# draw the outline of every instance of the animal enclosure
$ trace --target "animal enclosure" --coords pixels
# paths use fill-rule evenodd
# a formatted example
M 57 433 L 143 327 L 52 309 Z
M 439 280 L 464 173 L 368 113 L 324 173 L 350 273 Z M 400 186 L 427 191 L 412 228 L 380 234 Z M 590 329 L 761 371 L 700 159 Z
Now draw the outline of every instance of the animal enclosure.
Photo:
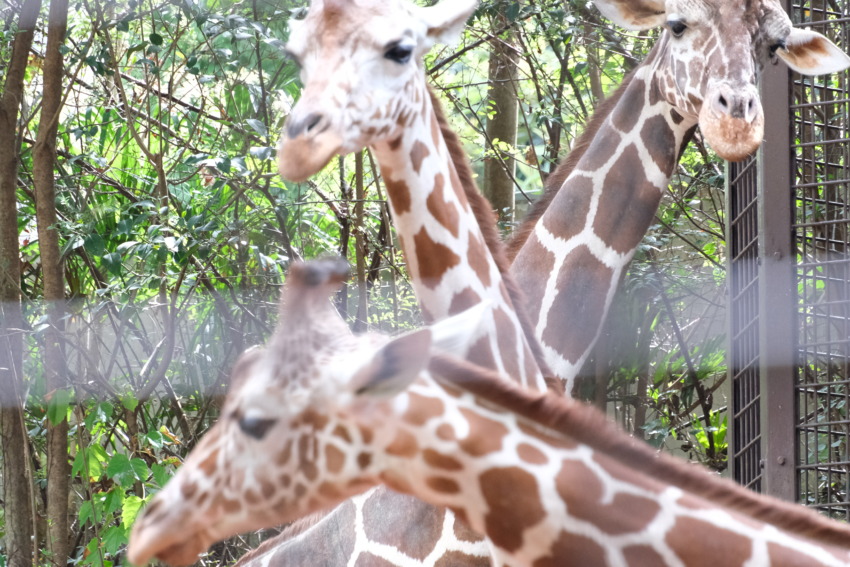
M 767 69 L 762 84 L 763 100 L 770 122 L 766 124 L 765 143 L 756 159 L 728 166 L 730 335 L 729 372 L 733 383 L 730 460 L 734 478 L 749 488 L 816 507 L 833 517 L 850 520 L 850 415 L 850 167 L 848 120 L 850 86 L 846 72 L 820 77 L 803 77 L 780 68 Z M 846 0 L 796 0 L 782 3 L 797 26 L 823 33 L 846 51 L 850 45 L 850 3 Z

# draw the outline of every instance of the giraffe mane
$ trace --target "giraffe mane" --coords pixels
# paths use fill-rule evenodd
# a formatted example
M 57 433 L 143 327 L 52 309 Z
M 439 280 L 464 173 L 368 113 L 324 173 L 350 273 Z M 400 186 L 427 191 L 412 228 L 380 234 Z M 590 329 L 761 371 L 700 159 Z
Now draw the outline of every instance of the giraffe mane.
M 767 498 L 726 479 L 710 474 L 701 467 L 656 451 L 646 444 L 627 435 L 598 410 L 576 400 L 527 391 L 507 380 L 499 378 L 497 373 L 456 358 L 437 354 L 430 362 L 430 370 L 440 383 L 469 393 L 486 402 L 514 413 L 521 419 L 543 428 L 555 436 L 583 443 L 598 452 L 625 463 L 632 469 L 731 510 L 817 542 L 836 546 L 846 549 L 850 544 L 850 525 L 829 519 L 801 505 Z
M 513 261 L 527 240 L 537 223 L 546 211 L 566 180 L 573 171 L 595 137 L 599 129 L 617 104 L 633 79 L 637 67 L 628 73 L 621 84 L 614 93 L 600 103 L 587 122 L 584 130 L 574 144 L 566 157 L 547 178 L 544 187 L 544 192 L 535 202 L 529 212 L 514 232 L 507 244 L 507 255 L 509 260 Z
M 556 378 L 548 367 L 526 308 L 526 299 L 510 272 L 510 262 L 506 253 L 506 247 L 498 232 L 496 215 L 490 203 L 479 190 L 465 151 L 457 135 L 448 123 L 440 101 L 433 88 L 429 86 L 428 90 L 439 126 L 468 202 L 478 223 L 488 249 L 493 257 L 535 360 L 543 375 L 550 391 L 563 395 L 564 389 L 562 382 Z

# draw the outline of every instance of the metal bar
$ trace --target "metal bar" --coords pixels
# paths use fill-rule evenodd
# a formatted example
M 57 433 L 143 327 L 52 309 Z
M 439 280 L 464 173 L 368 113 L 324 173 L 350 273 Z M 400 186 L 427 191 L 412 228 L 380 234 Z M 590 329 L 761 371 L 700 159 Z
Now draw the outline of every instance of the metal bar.
M 765 121 L 765 141 L 759 153 L 759 233 L 760 281 L 771 282 L 760 289 L 760 328 L 759 347 L 761 354 L 760 374 L 762 447 L 764 486 L 766 493 L 788 501 L 797 499 L 795 435 L 795 371 L 794 342 L 796 290 L 792 265 L 796 257 L 792 240 L 793 196 L 785 190 L 770 195 L 772 189 L 790 187 L 793 179 L 790 150 L 792 146 L 790 114 L 790 77 L 786 66 L 767 68 L 762 81 L 762 97 L 765 115 L 772 118 Z M 787 0 L 781 3 L 787 10 Z

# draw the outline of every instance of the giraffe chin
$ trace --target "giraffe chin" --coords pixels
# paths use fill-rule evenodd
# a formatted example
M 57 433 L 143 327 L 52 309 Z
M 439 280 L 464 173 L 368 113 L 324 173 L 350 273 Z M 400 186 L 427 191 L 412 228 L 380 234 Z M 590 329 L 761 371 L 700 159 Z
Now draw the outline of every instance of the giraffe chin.
M 764 116 L 762 111 L 751 121 L 715 112 L 709 109 L 705 104 L 700 114 L 699 125 L 704 137 L 714 151 L 723 159 L 734 162 L 742 161 L 755 152 L 760 146 L 763 140 L 764 130 Z
M 326 132 L 315 136 L 302 135 L 296 138 L 290 138 L 284 137 L 278 150 L 278 171 L 283 178 L 293 182 L 302 182 L 323 169 L 342 149 L 343 141 L 341 137 L 333 133 Z
M 152 541 L 140 541 L 136 538 L 131 537 L 131 541 L 128 552 L 128 560 L 134 565 L 144 565 L 154 558 L 174 567 L 184 567 L 197 562 L 199 556 L 207 550 L 214 540 L 198 532 L 187 537 L 182 535 L 177 541 L 163 534 Z M 164 543 L 165 547 L 161 547 Z

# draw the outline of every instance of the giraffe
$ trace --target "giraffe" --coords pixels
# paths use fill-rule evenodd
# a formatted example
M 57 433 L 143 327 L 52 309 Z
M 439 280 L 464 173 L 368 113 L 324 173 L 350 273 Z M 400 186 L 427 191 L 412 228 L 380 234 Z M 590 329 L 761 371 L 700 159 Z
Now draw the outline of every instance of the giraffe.
M 813 31 L 792 28 L 791 21 L 776 0 L 593 0 L 599 11 L 617 25 L 637 31 L 662 26 L 666 29 L 648 56 L 625 80 L 621 87 L 599 107 L 569 156 L 550 176 L 544 195 L 518 229 L 509 246 L 513 274 L 528 299 L 527 305 L 549 367 L 565 384 L 566 392 L 572 392 L 576 377 L 598 337 L 619 282 L 644 234 L 648 229 L 679 158 L 698 124 L 705 139 L 718 155 L 730 161 L 742 160 L 756 150 L 762 141 L 764 115 L 755 83 L 766 61 L 784 61 L 792 70 L 807 74 L 833 73 L 850 67 L 850 58 L 823 36 Z
M 558 381 L 547 383 L 540 367 L 544 362 L 537 343 L 527 341 L 531 328 L 501 246 L 492 209 L 478 191 L 462 146 L 446 122 L 437 98 L 427 86 L 422 57 L 436 42 L 451 43 L 477 6 L 478 0 L 445 1 L 424 9 L 401 0 L 313 0 L 303 21 L 291 21 L 287 52 L 300 67 L 304 91 L 287 119 L 278 154 L 279 171 L 283 177 L 298 182 L 318 172 L 334 157 L 371 147 L 382 172 L 394 223 L 425 321 L 439 320 L 482 302 L 487 305 L 486 324 L 481 326 L 465 357 L 520 381 L 525 387 L 562 389 Z M 451 513 L 385 490 L 377 490 L 356 501 L 355 523 L 323 522 L 290 542 L 290 553 L 297 553 L 294 547 L 313 548 L 316 540 L 354 541 L 351 557 L 339 558 L 349 564 L 376 558 L 394 565 L 428 566 L 440 563 L 480 565 L 489 563 L 488 545 L 462 524 L 455 525 Z M 401 511 L 418 521 L 386 524 L 387 510 Z
M 492 209 L 476 188 L 470 168 L 456 135 L 448 128 L 438 100 L 427 85 L 422 57 L 436 42 L 452 43 L 478 5 L 478 0 L 446 0 L 428 8 L 419 8 L 404 0 L 313 0 L 305 20 L 292 21 L 286 50 L 301 68 L 304 91 L 288 118 L 278 153 L 278 169 L 283 178 L 299 182 L 320 171 L 335 156 L 372 148 L 386 186 L 394 224 L 425 321 L 439 320 L 483 301 L 490 305 L 489 325 L 483 325 L 467 356 L 470 360 L 493 368 L 531 388 L 560 387 L 557 383 L 546 384 L 533 345 L 528 342 L 523 324 L 525 315 L 512 282 L 506 280 L 509 267 L 503 255 Z
M 390 340 L 375 336 L 354 336 L 328 300 L 345 278 L 344 262 L 326 261 L 293 266 L 283 293 L 279 324 L 266 349 L 247 352 L 237 366 L 221 418 L 201 441 L 169 484 L 153 499 L 133 528 L 127 559 L 140 566 L 155 556 L 171 564 L 186 564 L 215 540 L 243 530 L 284 522 L 338 502 L 378 482 L 452 510 L 493 542 L 495 564 L 515 566 L 611 565 L 624 566 L 850 566 L 850 526 L 823 517 L 803 507 L 757 494 L 701 468 L 657 452 L 615 428 L 597 409 L 550 393 L 529 391 L 459 357 L 486 311 L 480 306 L 429 327 Z

